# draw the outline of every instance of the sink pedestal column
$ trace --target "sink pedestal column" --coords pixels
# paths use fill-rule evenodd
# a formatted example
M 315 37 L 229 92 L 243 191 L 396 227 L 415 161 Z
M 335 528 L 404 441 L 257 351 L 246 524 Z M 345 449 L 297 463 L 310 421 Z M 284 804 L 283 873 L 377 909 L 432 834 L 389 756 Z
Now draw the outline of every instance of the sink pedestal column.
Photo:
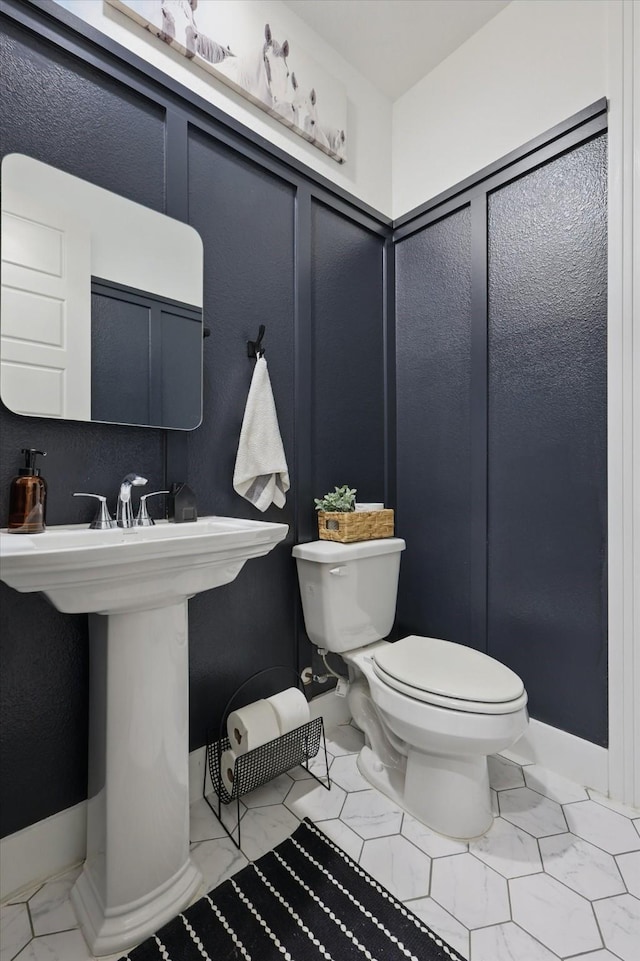
M 202 884 L 202 877 L 189 855 L 188 632 L 186 599 L 150 610 L 90 615 L 90 685 L 89 790 L 86 863 L 70 895 L 84 934 L 93 955 L 113 954 L 139 943 L 182 910 L 192 900 Z

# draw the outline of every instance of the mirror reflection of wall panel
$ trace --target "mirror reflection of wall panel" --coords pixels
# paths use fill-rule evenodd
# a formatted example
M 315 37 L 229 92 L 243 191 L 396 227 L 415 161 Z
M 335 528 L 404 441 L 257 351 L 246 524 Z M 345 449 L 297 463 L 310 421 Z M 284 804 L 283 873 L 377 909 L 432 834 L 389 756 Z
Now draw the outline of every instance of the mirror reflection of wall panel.
M 184 309 L 174 306 L 163 305 L 159 314 L 161 355 L 159 363 L 161 392 L 160 406 L 162 423 L 168 428 L 175 427 L 186 421 L 192 411 L 199 409 L 201 389 L 200 385 L 201 371 L 198 365 L 198 345 L 202 343 L 203 334 L 202 313 L 184 305 Z
M 11 193 L 7 190 L 2 217 L 2 394 L 4 402 L 15 412 L 45 417 L 90 419 L 90 338 L 86 319 L 90 309 L 88 289 L 81 281 L 89 267 L 89 234 L 69 211 L 55 211 L 44 205 L 13 204 Z M 11 212 L 17 206 L 27 217 Z
M 150 324 L 149 307 L 143 303 L 129 301 L 102 287 L 97 290 L 95 281 L 92 285 L 91 310 L 92 357 L 92 383 L 91 420 L 107 422 L 124 422 L 127 417 L 135 423 L 150 424 L 149 393 L 149 360 Z
M 194 415 L 200 404 L 200 347 L 202 340 L 202 311 L 198 307 L 160 298 L 146 291 L 134 289 L 98 278 L 92 278 L 91 287 L 92 371 L 92 393 L 91 414 L 92 420 L 116 422 L 127 416 L 134 417 L 134 422 L 163 427 L 197 426 L 199 421 Z
M 192 430 L 200 424 L 202 416 L 202 353 L 203 241 L 194 228 L 26 156 L 11 153 L 2 160 L 2 211 L 3 225 L 0 394 L 5 405 L 18 414 Z M 112 289 L 111 302 L 97 304 L 91 277 L 106 278 Z M 113 299 L 115 289 L 137 293 L 141 299 Z M 101 329 L 91 331 L 92 302 Z M 162 319 L 159 304 L 169 313 Z M 167 336 L 171 345 L 162 349 Z

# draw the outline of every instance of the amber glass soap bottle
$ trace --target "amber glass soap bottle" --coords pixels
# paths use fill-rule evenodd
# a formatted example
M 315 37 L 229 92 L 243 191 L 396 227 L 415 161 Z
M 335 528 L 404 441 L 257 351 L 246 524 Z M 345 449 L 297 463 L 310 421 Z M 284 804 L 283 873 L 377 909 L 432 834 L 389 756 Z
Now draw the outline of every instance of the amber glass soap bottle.
M 46 452 L 30 449 L 22 449 L 25 459 L 25 464 L 11 482 L 9 511 L 8 532 L 13 533 L 33 534 L 44 532 L 46 528 L 46 497 L 47 489 L 45 480 L 40 475 L 40 469 L 35 466 L 36 455 L 46 456 Z

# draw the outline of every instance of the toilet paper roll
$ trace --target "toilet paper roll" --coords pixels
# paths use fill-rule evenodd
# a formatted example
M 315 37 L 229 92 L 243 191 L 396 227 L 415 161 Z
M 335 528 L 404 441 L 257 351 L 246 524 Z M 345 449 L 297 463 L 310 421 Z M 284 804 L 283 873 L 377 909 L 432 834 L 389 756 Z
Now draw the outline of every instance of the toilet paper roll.
M 299 689 L 292 687 L 271 697 L 266 700 L 273 710 L 277 719 L 280 735 L 285 734 L 304 724 L 309 722 L 310 718 L 309 706 L 305 696 Z
M 252 703 L 230 714 L 227 721 L 227 731 L 231 747 L 237 754 L 245 753 L 279 736 L 280 731 L 277 717 L 272 706 L 263 699 Z
M 222 753 L 220 771 L 222 782 L 229 795 L 233 795 L 235 764 L 237 756 L 236 752 L 232 750 L 227 750 Z
M 380 511 L 384 509 L 384 504 L 378 502 L 374 503 L 370 503 L 356 502 L 355 507 L 355 512 L 365 512 Z

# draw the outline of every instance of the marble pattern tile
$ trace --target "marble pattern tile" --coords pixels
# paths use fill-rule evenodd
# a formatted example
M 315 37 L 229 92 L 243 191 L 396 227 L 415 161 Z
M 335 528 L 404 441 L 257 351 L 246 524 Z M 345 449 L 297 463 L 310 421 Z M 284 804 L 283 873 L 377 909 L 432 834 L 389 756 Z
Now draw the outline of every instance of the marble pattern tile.
M 191 846 L 191 856 L 201 871 L 204 879 L 205 890 L 209 891 L 248 864 L 248 860 L 226 834 L 224 838 L 200 842 Z
M 27 901 L 37 892 L 44 882 L 40 881 L 24 888 L 12 895 L 6 902 L 7 904 L 22 903 Z
M 429 894 L 431 860 L 403 837 L 397 835 L 373 839 L 365 841 L 359 863 L 363 869 L 367 871 L 389 891 L 401 900 L 425 897 Z
M 499 755 L 488 756 L 488 764 L 490 787 L 497 791 L 524 786 L 525 782 L 521 766 Z
M 469 932 L 466 928 L 435 901 L 431 897 L 404 901 L 406 907 L 410 910 L 434 932 L 445 941 L 464 958 L 468 959 L 470 954 L 469 941 Z
M 540 839 L 539 844 L 546 872 L 578 893 L 591 900 L 618 895 L 625 891 L 620 873 L 613 857 L 590 843 L 570 833 Z
M 327 763 L 330 771 L 334 758 L 327 748 L 326 763 L 325 762 L 325 753 L 321 745 L 319 752 L 308 762 L 309 771 L 301 765 L 289 770 L 288 775 L 295 780 L 307 779 L 311 778 L 310 771 L 318 777 L 322 778 L 326 778 L 327 770 Z
M 575 834 L 612 854 L 619 854 L 640 849 L 640 839 L 630 819 L 593 801 L 589 800 L 566 805 L 564 809 L 569 829 Z
M 526 786 L 535 791 L 561 804 L 588 799 L 587 790 L 562 776 L 547 770 L 536 764 L 526 766 L 523 770 Z
M 77 929 L 60 933 L 47 935 L 34 938 L 16 957 L 16 961 L 91 961 L 86 943 L 80 931 Z
M 11 961 L 16 955 L 32 938 L 32 932 L 28 910 L 26 904 L 5 904 L 0 910 L 0 961 Z
M 500 813 L 502 817 L 536 837 L 541 837 L 566 832 L 567 825 L 560 806 L 555 802 L 546 798 L 528 788 L 524 787 L 504 791 L 499 794 Z
M 629 893 L 640 899 L 640 852 L 634 852 L 616 856 L 616 860 L 624 882 Z
M 285 799 L 284 803 L 301 821 L 305 816 L 314 821 L 324 819 L 330 819 L 339 817 L 347 796 L 340 786 L 332 783 L 330 791 L 312 779 L 296 781 Z
M 299 819 L 282 804 L 252 808 L 248 810 L 241 823 L 241 844 L 243 854 L 251 861 L 256 860 L 292 834 L 299 824 Z
M 593 907 L 607 948 L 623 961 L 637 961 L 639 953 L 640 939 L 640 901 L 629 894 L 595 902 Z
M 364 735 L 358 730 L 350 724 L 340 725 L 336 728 L 326 737 L 327 749 L 334 757 L 347 754 L 354 754 L 359 752 L 364 744 Z
M 486 836 L 469 844 L 442 837 L 421 824 L 359 778 L 355 760 L 362 744 L 362 734 L 351 725 L 342 725 L 328 735 L 330 764 L 337 764 L 335 785 L 329 793 L 299 767 L 256 792 L 241 808 L 244 855 L 234 845 L 202 798 L 191 806 L 192 856 L 203 872 L 207 891 L 248 864 L 247 856 L 256 858 L 294 830 L 300 818 L 308 814 L 334 841 L 393 890 L 411 896 L 402 898 L 408 907 L 464 957 L 477 961 L 543 961 L 570 956 L 572 961 L 637 961 L 640 957 L 640 818 L 637 811 L 551 774 L 525 758 L 523 769 L 512 752 L 490 759 L 495 822 Z M 70 871 L 17 893 L 0 909 L 0 961 L 51 961 L 94 961 L 76 925 L 69 903 Z M 235 825 L 236 805 L 222 807 L 224 822 Z M 323 751 L 311 762 L 316 773 L 325 774 Z M 31 917 L 41 933 L 34 937 Z M 100 961 L 119 961 L 120 953 Z M 573 832 L 568 832 L 563 809 Z M 431 871 L 431 897 L 429 893 L 429 863 Z
M 341 819 L 365 840 L 399 833 L 402 822 L 403 812 L 396 804 L 374 789 L 353 793 L 348 795 L 341 813 Z
M 545 874 L 537 874 L 527 877 L 517 878 L 509 882 L 513 920 L 552 951 L 562 957 L 597 949 L 603 946 L 590 903 L 555 879 Z
M 516 826 L 501 818 L 497 818 L 488 833 L 481 838 L 469 842 L 469 851 L 474 855 L 506 878 L 512 878 L 537 872 L 543 869 L 536 840 Z
M 209 840 L 226 836 L 226 832 L 210 808 L 204 798 L 200 798 L 190 805 L 190 840 L 192 844 L 205 840 Z M 223 806 L 222 811 L 224 823 L 231 827 L 229 806 Z M 217 801 L 214 794 L 209 799 L 217 811 Z M 232 805 L 233 811 L 233 822 L 235 825 L 235 805 Z M 241 817 L 244 812 L 241 807 Z
M 511 919 L 506 880 L 469 853 L 463 853 L 458 855 L 435 859 L 432 863 L 431 897 L 468 928 L 500 923 Z
M 247 808 L 277 804 L 281 803 L 285 798 L 291 789 L 293 784 L 292 779 L 285 773 L 275 778 L 253 791 L 243 796 L 242 799 Z
M 76 921 L 75 914 L 69 900 L 71 889 L 82 869 L 78 866 L 65 874 L 44 884 L 29 901 L 29 910 L 35 936 L 65 931 L 75 927 Z
M 603 949 L 598 951 L 574 956 L 570 961 L 619 961 L 621 960 L 607 950 Z
M 473 957 L 487 961 L 535 961 L 556 961 L 557 956 L 512 921 L 506 923 L 478 929 L 471 932 L 471 946 Z
M 336 757 L 331 767 L 330 775 L 332 780 L 346 791 L 353 792 L 370 789 L 371 785 L 365 779 L 358 769 L 357 764 L 358 755 L 353 754 Z
M 468 850 L 467 842 L 446 837 L 435 832 L 405 812 L 402 824 L 401 834 L 432 858 L 464 853 Z

